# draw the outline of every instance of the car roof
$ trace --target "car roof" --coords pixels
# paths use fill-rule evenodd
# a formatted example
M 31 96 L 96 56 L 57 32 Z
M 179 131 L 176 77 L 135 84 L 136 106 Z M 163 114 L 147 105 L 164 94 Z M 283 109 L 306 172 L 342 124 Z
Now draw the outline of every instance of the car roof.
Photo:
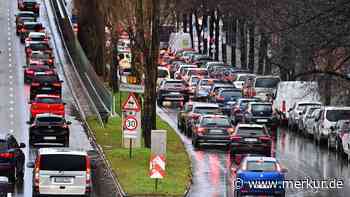
M 47 155 L 54 154 L 71 155 L 76 155 L 87 156 L 87 152 L 83 150 L 77 150 L 69 148 L 40 148 L 38 152 L 39 152 L 39 155 Z
M 164 67 L 158 66 L 158 70 L 162 70 L 169 71 L 169 69 Z
M 208 65 L 213 64 L 222 64 L 226 65 L 225 62 L 213 61 L 205 63 Z
M 180 67 L 189 67 L 189 68 L 193 67 L 193 68 L 197 67 L 197 65 L 191 64 L 179 64 Z
M 324 109 L 327 110 L 350 110 L 350 107 L 346 106 L 341 107 L 343 106 L 325 106 Z
M 255 156 L 249 156 L 244 159 L 247 161 L 257 161 L 261 160 L 271 162 L 277 162 L 277 159 L 273 157 L 256 156 Z
M 215 86 L 213 87 L 236 87 L 232 84 L 228 84 L 226 83 L 227 84 L 223 83 L 217 83 L 213 85 Z
M 272 105 L 272 103 L 270 102 L 251 102 L 248 104 L 252 105 L 256 104 L 267 105 Z
M 25 24 L 23 25 L 30 24 L 41 25 L 43 24 L 39 22 L 27 21 L 23 23 Z
M 193 106 L 193 108 L 198 107 L 217 107 L 218 109 L 219 105 L 215 103 L 209 103 L 201 102 L 197 102 L 199 103 L 194 103 Z
M 264 128 L 264 126 L 259 124 L 243 124 L 239 123 L 238 125 L 237 123 L 237 127 L 244 127 L 259 128 Z

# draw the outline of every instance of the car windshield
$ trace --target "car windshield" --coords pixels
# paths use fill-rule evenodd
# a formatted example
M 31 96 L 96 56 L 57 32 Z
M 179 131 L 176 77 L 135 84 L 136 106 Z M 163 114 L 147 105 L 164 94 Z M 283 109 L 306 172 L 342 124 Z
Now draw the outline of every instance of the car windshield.
M 254 79 L 254 76 L 248 75 L 243 75 L 239 76 L 240 77 L 236 80 L 239 81 L 245 81 L 249 79 Z
M 176 81 L 166 81 L 164 85 L 165 87 L 169 88 L 173 88 L 184 87 L 184 84 L 182 82 Z
M 259 128 L 245 127 L 239 127 L 239 129 L 238 129 L 236 134 L 240 135 L 241 136 L 264 136 L 266 135 L 264 130 L 263 128 Z
M 242 92 L 240 91 L 222 91 L 221 93 L 221 97 L 222 96 L 226 99 L 224 100 L 231 99 L 235 99 L 236 101 L 236 98 L 241 98 L 242 96 Z
M 272 105 L 270 104 L 253 104 L 252 107 L 252 112 L 268 112 L 272 113 Z
M 0 151 L 7 150 L 8 149 L 8 145 L 6 141 L 4 140 L 0 140 Z
M 326 113 L 326 119 L 329 121 L 334 122 L 340 120 L 345 120 L 349 119 L 350 115 L 350 110 L 328 110 Z
M 61 103 L 61 99 L 57 98 L 41 97 L 42 98 L 38 98 L 37 97 L 36 102 L 42 103 L 53 104 L 57 103 Z
M 302 103 L 298 105 L 297 110 L 300 111 L 304 110 L 306 107 L 311 106 L 322 106 L 320 104 L 316 104 L 306 103 Z
M 194 113 L 203 114 L 217 114 L 219 113 L 219 109 L 216 107 L 195 107 L 194 112 Z
M 44 53 L 32 53 L 31 58 L 34 59 L 38 59 L 41 60 L 39 59 L 45 60 L 50 59 L 50 54 Z
M 278 78 L 257 78 L 255 83 L 255 87 L 262 88 L 276 88 L 278 84 L 280 81 L 280 79 Z
M 166 70 L 158 69 L 158 77 L 160 78 L 164 78 L 168 77 L 168 71 Z
M 60 117 L 38 117 L 37 120 L 38 122 L 47 123 L 59 123 L 63 122 L 63 119 Z
M 67 171 L 85 171 L 86 169 L 86 157 L 81 155 L 69 155 L 53 154 L 50 154 L 46 155 L 41 155 L 40 158 L 40 170 L 53 171 L 60 171 L 58 172 Z M 63 161 L 70 161 L 68 162 L 61 162 Z
M 247 161 L 247 170 L 250 171 L 261 171 L 263 172 L 276 171 L 277 169 L 276 163 L 271 161 Z
M 206 117 L 208 118 L 203 118 L 201 124 L 203 126 L 210 127 L 210 126 L 227 127 L 231 126 L 229 121 L 228 118 L 222 117 Z

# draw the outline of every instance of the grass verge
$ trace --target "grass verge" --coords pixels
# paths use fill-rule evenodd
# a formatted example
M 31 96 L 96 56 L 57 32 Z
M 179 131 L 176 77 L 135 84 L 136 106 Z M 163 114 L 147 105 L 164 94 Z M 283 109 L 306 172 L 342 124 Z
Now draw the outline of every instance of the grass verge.
M 129 196 L 146 196 L 150 195 L 165 196 L 183 196 L 190 178 L 190 161 L 180 138 L 168 124 L 157 117 L 157 128 L 167 130 L 166 177 L 159 182 L 157 191 L 155 191 L 154 186 L 155 180 L 149 178 L 148 174 L 149 172 L 150 149 L 142 148 L 134 149 L 132 159 L 129 159 L 129 150 L 122 147 L 121 117 L 111 118 L 105 128 L 101 128 L 96 118 L 90 117 L 88 119 L 88 123 L 96 135 L 97 143 L 101 145 L 107 157 L 111 162 L 113 170 L 117 173 L 120 183 Z

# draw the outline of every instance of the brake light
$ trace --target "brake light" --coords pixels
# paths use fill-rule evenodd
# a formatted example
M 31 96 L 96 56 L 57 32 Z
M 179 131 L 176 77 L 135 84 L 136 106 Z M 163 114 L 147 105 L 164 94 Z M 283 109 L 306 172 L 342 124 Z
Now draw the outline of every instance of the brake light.
M 49 75 L 53 74 L 53 71 L 45 71 L 45 74 Z
M 216 100 L 219 101 L 224 101 L 226 99 L 222 96 L 216 96 Z
M 91 190 L 91 166 L 90 159 L 87 155 L 86 158 L 86 192 L 90 192 Z
M 229 128 L 228 127 L 227 132 L 231 134 L 234 133 L 235 129 L 233 128 Z
M 197 114 L 196 114 L 192 114 L 191 118 L 195 120 L 196 120 L 201 116 Z
M 15 157 L 15 154 L 13 153 L 0 153 L 0 158 L 11 159 Z
M 231 136 L 231 141 L 235 142 L 239 142 L 241 139 L 241 137 L 239 136 Z
M 29 53 L 33 52 L 32 51 L 32 49 L 28 48 L 27 48 L 26 52 Z
M 34 71 L 32 70 L 26 70 L 26 73 L 29 75 L 34 75 Z
M 53 83 L 52 86 L 59 87 L 61 86 L 61 83 Z
M 197 132 L 202 133 L 205 131 L 206 131 L 206 129 L 201 127 L 198 127 L 197 130 Z
M 35 189 L 38 193 L 39 190 L 40 176 L 40 164 L 41 156 L 39 155 L 35 163 L 34 178 L 34 183 Z
M 31 108 L 33 109 L 31 110 L 35 110 L 39 108 L 36 104 L 33 103 Z
M 20 32 L 26 32 L 27 30 L 26 29 L 22 27 L 20 30 Z
M 263 136 L 259 137 L 260 141 L 265 142 L 270 142 L 271 140 L 271 138 L 267 136 Z
M 34 82 L 30 84 L 32 85 L 30 86 L 40 86 L 40 83 Z

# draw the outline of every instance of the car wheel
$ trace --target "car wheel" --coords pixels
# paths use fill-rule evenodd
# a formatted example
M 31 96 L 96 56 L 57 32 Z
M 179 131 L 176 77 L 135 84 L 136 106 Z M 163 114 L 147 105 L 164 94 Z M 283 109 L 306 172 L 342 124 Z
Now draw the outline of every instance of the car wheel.
M 64 147 L 69 147 L 69 140 L 66 140 L 63 144 Z
M 285 193 L 280 194 L 275 195 L 273 196 L 280 197 L 285 197 Z
M 235 197 L 241 197 L 242 195 L 240 191 L 239 190 L 235 190 Z

